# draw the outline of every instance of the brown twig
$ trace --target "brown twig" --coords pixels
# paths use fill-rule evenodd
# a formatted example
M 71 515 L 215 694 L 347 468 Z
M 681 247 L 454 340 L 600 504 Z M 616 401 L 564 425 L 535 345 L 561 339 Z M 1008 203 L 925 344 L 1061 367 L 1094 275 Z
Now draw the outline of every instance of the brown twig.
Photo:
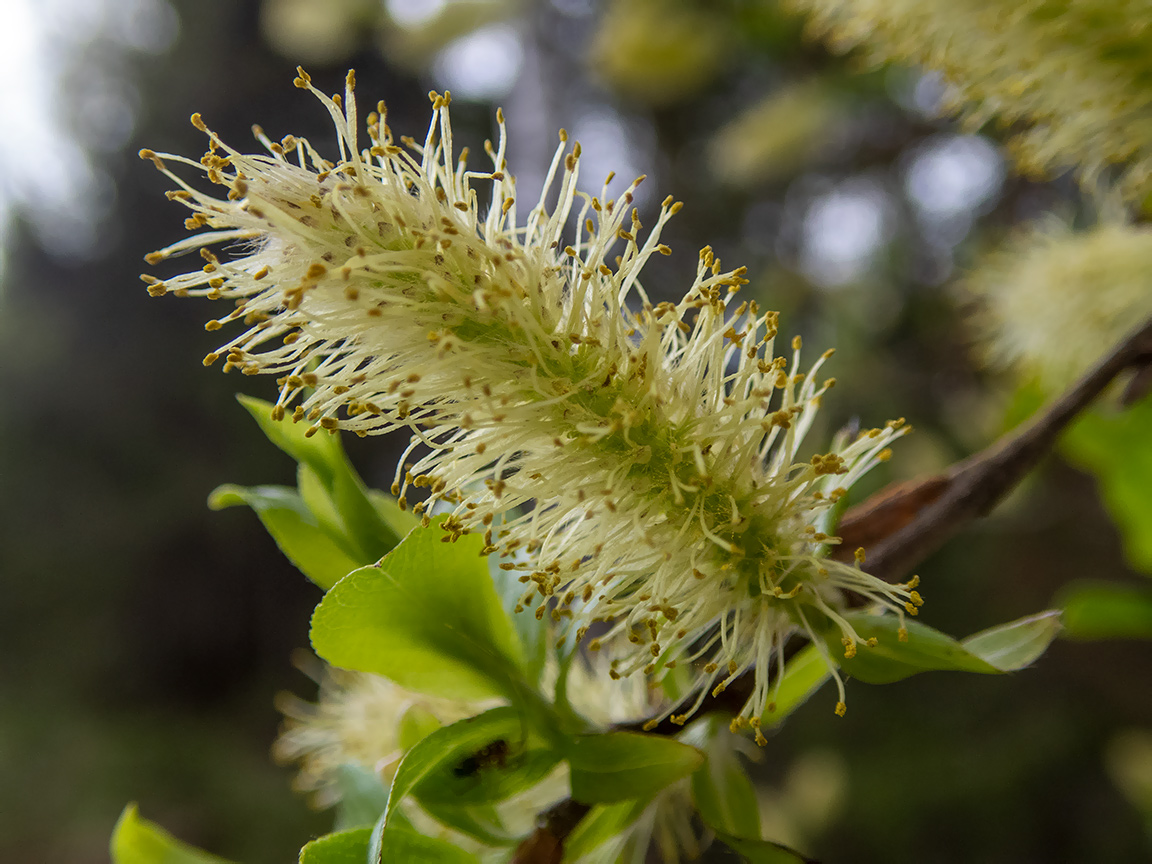
M 591 808 L 567 797 L 539 815 L 537 829 L 518 846 L 509 864 L 558 864 L 562 861 L 564 841 Z
M 1143 366 L 1152 356 L 1152 321 L 1147 322 L 1123 342 L 1051 405 L 1017 432 L 954 466 L 944 474 L 918 483 L 897 499 L 908 503 L 931 488 L 934 493 L 915 509 L 906 523 L 867 547 L 867 568 L 870 573 L 891 580 L 901 579 L 969 523 L 991 511 L 1040 461 L 1051 450 L 1061 433 L 1118 375 L 1133 366 Z M 850 538 L 895 505 L 891 495 L 882 495 L 848 511 L 840 527 L 841 536 Z
M 843 549 L 852 550 L 862 545 L 868 549 L 867 568 L 870 573 L 890 580 L 901 579 L 969 523 L 986 514 L 1032 470 L 1054 445 L 1062 431 L 1105 390 L 1118 375 L 1132 367 L 1138 371 L 1128 389 L 1142 389 L 1152 363 L 1152 321 L 1148 322 L 1123 342 L 1044 411 L 1015 433 L 937 475 L 888 487 L 847 512 L 838 527 Z M 566 798 L 541 815 L 538 829 L 518 846 L 511 864 L 559 864 L 563 856 L 563 842 L 590 808 Z M 739 711 L 751 692 L 752 680 L 747 673 L 732 683 L 723 693 L 706 704 L 709 709 Z M 652 730 L 653 734 L 676 734 L 681 728 L 666 721 Z

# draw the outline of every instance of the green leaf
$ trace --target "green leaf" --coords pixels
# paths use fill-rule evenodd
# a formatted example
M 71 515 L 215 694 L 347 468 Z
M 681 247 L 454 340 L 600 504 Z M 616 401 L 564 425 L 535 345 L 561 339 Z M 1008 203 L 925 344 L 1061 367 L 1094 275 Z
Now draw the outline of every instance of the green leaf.
M 344 831 L 364 827 L 370 828 L 384 811 L 388 800 L 388 791 L 377 774 L 360 766 L 352 764 L 344 764 L 337 769 L 336 778 L 341 797 L 336 811 L 335 830 Z
M 335 666 L 380 674 L 412 690 L 457 699 L 479 699 L 493 696 L 520 697 L 523 663 L 517 638 L 494 590 L 484 558 L 480 557 L 483 539 L 469 534 L 454 543 L 440 542 L 448 537 L 435 524 L 412 531 L 379 565 L 353 571 L 328 592 L 313 614 L 311 636 L 316 653 Z
M 1002 672 L 1015 671 L 1029 666 L 1043 654 L 1062 629 L 1060 610 L 1050 610 L 976 633 L 963 640 L 962 644 L 967 651 L 983 660 Z
M 739 854 L 743 860 L 752 864 L 816 864 L 816 862 L 785 846 L 770 841 L 737 837 L 717 831 L 717 839 Z
M 731 743 L 732 735 L 724 718 L 714 715 L 700 722 L 705 727 L 705 740 L 703 745 L 706 761 L 691 777 L 691 786 L 694 803 L 704 822 L 714 830 L 742 837 L 760 837 L 759 809 L 754 786 L 744 769 Z
M 870 648 L 863 644 L 858 645 L 856 656 L 851 659 L 843 657 L 843 647 L 840 643 L 841 631 L 832 625 L 822 634 L 835 660 L 848 675 L 868 683 L 890 683 L 924 671 L 949 670 L 977 672 L 989 674 L 999 671 L 989 663 L 971 654 L 955 639 L 929 627 L 910 620 L 906 622 L 907 641 L 901 641 L 898 632 L 901 624 L 896 616 L 884 614 L 850 613 L 844 616 L 863 639 L 876 638 L 878 645 Z
M 364 561 L 354 558 L 355 553 L 341 537 L 325 531 L 297 492 L 289 487 L 275 486 L 243 487 L 223 484 L 209 496 L 209 507 L 215 510 L 238 505 L 247 505 L 255 512 L 284 555 L 306 576 L 325 591 L 350 572 L 364 565 Z
M 608 804 L 601 804 L 593 806 L 564 842 L 565 861 L 576 861 L 601 845 L 608 840 L 619 835 L 634 823 L 652 802 L 651 796 Z
M 415 788 L 414 793 L 422 805 L 429 803 L 465 805 L 494 803 L 503 801 L 534 786 L 548 776 L 560 761 L 560 756 L 550 749 L 535 747 L 525 749 L 513 742 L 503 741 L 504 755 L 495 757 L 488 755 L 482 760 L 473 760 L 464 765 L 446 765 L 426 776 Z
M 404 757 L 398 767 L 390 789 L 388 803 L 376 827 L 386 836 L 391 829 L 389 824 L 403 799 L 426 777 L 443 767 L 451 768 L 496 741 L 517 742 L 525 735 L 519 714 L 512 707 L 500 707 L 436 730 L 415 745 Z
M 386 525 L 388 525 L 399 538 L 403 538 L 414 528 L 420 524 L 420 519 L 410 511 L 401 509 L 397 502 L 392 496 L 378 490 L 369 488 L 367 492 L 368 499 Z
M 297 461 L 308 465 L 323 478 L 325 486 L 332 487 L 334 469 L 344 458 L 338 437 L 325 433 L 307 434 L 310 424 L 293 422 L 289 419 L 278 421 L 272 419 L 273 404 L 247 395 L 239 394 L 236 398 L 251 415 L 270 442 Z
M 363 554 L 349 537 L 350 533 L 327 488 L 318 474 L 304 462 L 297 465 L 297 488 L 302 502 L 321 527 L 328 533 L 343 540 L 354 550 L 354 554 Z M 358 561 L 358 567 L 373 563 L 379 559 L 363 559 Z
M 230 864 L 226 860 L 194 848 L 178 840 L 154 824 L 140 818 L 136 804 L 129 804 L 122 813 L 115 826 L 111 840 L 110 849 L 112 864 Z
M 407 828 L 396 827 L 383 830 L 383 816 L 373 831 L 366 857 L 361 860 L 376 864 L 480 864 L 477 857 L 443 840 L 427 837 Z
M 1085 414 L 1068 430 L 1061 443 L 1062 452 L 1075 464 L 1092 472 L 1098 481 L 1102 498 L 1123 536 L 1126 553 L 1133 566 L 1152 575 L 1152 483 L 1152 398 L 1145 398 L 1122 412 L 1110 413 L 1096 411 Z
M 615 731 L 602 734 L 578 736 L 570 741 L 565 754 L 570 764 L 572 797 L 584 803 L 609 803 L 653 795 L 671 783 L 693 772 L 703 763 L 704 755 L 698 749 L 668 738 L 627 731 Z
M 1047 612 L 1025 618 L 974 635 L 962 643 L 938 631 L 914 621 L 906 621 L 907 641 L 900 641 L 898 632 L 900 625 L 896 616 L 855 612 L 844 615 L 863 639 L 877 638 L 876 647 L 858 646 L 856 655 L 852 659 L 841 657 L 840 630 L 830 625 L 823 635 L 836 660 L 848 675 L 868 683 L 891 683 L 924 671 L 963 671 L 992 674 L 1014 671 L 1027 666 L 1043 653 L 1059 630 L 1059 612 Z
M 498 847 L 514 845 L 520 838 L 509 834 L 499 818 L 494 805 L 457 806 L 442 802 L 428 803 L 421 801 L 421 806 L 427 814 L 445 826 L 468 836 L 486 845 Z
M 813 645 L 807 645 L 787 661 L 784 676 L 774 696 L 775 709 L 764 713 L 762 723 L 767 726 L 779 724 L 791 713 L 802 704 L 831 677 L 828 665 L 818 648 Z
M 433 732 L 442 727 L 441 721 L 430 710 L 419 704 L 413 704 L 403 714 L 398 725 L 397 738 L 397 743 L 402 750 L 406 751 Z
M 366 864 L 372 827 L 366 827 L 326 835 L 306 844 L 300 852 L 299 864 Z
M 1065 637 L 1082 640 L 1117 639 L 1152 639 L 1152 592 L 1144 588 L 1105 582 L 1085 582 L 1071 585 L 1058 596 L 1056 604 L 1064 607 Z
M 315 473 L 321 487 L 325 490 L 347 530 L 347 536 L 357 549 L 353 557 L 363 562 L 375 562 L 399 543 L 402 534 L 395 530 L 381 515 L 360 478 L 352 469 L 345 455 L 338 436 L 325 431 L 308 436 L 309 425 L 286 420 L 276 421 L 272 419 L 272 404 L 242 395 L 237 398 L 249 412 L 272 443 Z

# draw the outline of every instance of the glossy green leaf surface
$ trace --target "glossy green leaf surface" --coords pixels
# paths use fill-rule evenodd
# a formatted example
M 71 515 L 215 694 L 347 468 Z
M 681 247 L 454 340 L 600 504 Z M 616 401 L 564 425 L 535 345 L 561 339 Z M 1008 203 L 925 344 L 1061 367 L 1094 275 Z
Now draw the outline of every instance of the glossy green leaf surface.
M 366 864 L 372 828 L 366 827 L 326 835 L 306 844 L 301 851 L 298 864 Z
M 509 834 L 501 822 L 494 806 L 488 805 L 459 806 L 441 802 L 426 802 L 421 800 L 420 805 L 425 812 L 443 825 L 459 832 L 489 846 L 506 846 L 515 844 L 519 838 Z
M 1049 610 L 973 634 L 962 641 L 962 645 L 971 654 L 983 660 L 1002 672 L 1016 671 L 1032 664 L 1043 654 L 1062 629 L 1061 612 L 1057 610 Z
M 702 749 L 706 757 L 705 762 L 690 778 L 693 800 L 702 819 L 711 829 L 742 837 L 760 837 L 759 807 L 754 787 L 730 741 L 732 734 L 724 717 L 713 716 L 699 722 L 706 725 Z
M 111 864 L 230 864 L 226 860 L 202 851 L 180 841 L 156 825 L 141 818 L 135 804 L 130 804 L 123 811 L 114 829 L 110 845 Z
M 209 506 L 214 510 L 243 504 L 251 507 L 284 555 L 306 576 L 325 591 L 350 572 L 362 566 L 364 562 L 354 558 L 355 550 L 350 549 L 344 538 L 324 529 L 296 491 L 288 487 L 276 486 L 245 487 L 226 485 L 216 488 L 209 498 Z
M 353 571 L 330 590 L 313 614 L 311 636 L 316 653 L 335 666 L 381 674 L 415 691 L 459 699 L 474 699 L 517 694 L 523 668 L 520 644 L 490 580 L 485 559 L 480 556 L 483 539 L 469 535 L 454 543 L 440 542 L 447 537 L 436 524 L 414 530 L 378 565 Z
M 705 760 L 700 750 L 669 738 L 627 731 L 615 731 L 596 735 L 582 735 L 572 739 L 565 754 L 570 764 L 572 797 L 583 803 L 609 803 L 652 796 L 671 783 L 695 771 Z
M 317 487 L 324 490 L 340 519 L 355 550 L 354 556 L 363 563 L 376 561 L 396 545 L 403 535 L 382 516 L 363 483 L 348 462 L 338 436 L 322 431 L 308 437 L 308 423 L 294 423 L 288 419 L 276 421 L 271 418 L 272 404 L 246 396 L 238 396 L 239 401 L 250 413 L 271 442 L 315 474 Z M 315 490 L 309 490 L 309 497 L 315 499 Z M 322 516 L 326 508 L 320 508 Z
M 384 831 L 382 821 L 373 829 L 365 861 L 371 864 L 479 864 L 478 858 L 446 841 L 425 836 L 407 828 L 394 827 Z
M 1064 608 L 1065 637 L 1086 640 L 1113 639 L 1152 639 L 1152 591 L 1142 587 L 1103 582 L 1073 584 L 1063 591 L 1055 602 Z
M 509 707 L 500 707 L 436 730 L 419 742 L 405 755 L 397 769 L 390 789 L 388 802 L 377 828 L 386 838 L 392 829 L 390 823 L 400 804 L 425 778 L 442 768 L 452 769 L 495 741 L 519 742 L 523 736 L 522 722 L 516 711 Z
M 813 645 L 807 645 L 788 660 L 779 689 L 772 698 L 775 706 L 773 710 L 766 710 L 762 717 L 762 722 L 765 726 L 778 724 L 803 703 L 830 678 L 828 665 L 818 649 Z
M 890 683 L 924 671 L 962 671 L 992 674 L 1014 671 L 1028 665 L 1043 653 L 1060 629 L 1059 612 L 1045 612 L 975 634 L 963 643 L 916 621 L 906 620 L 907 641 L 899 639 L 899 620 L 894 616 L 853 612 L 845 616 L 863 639 L 876 638 L 878 643 L 872 648 L 860 644 L 854 658 L 844 658 L 839 629 L 829 628 L 824 634 L 828 647 L 836 661 L 848 675 L 869 683 Z
M 473 759 L 463 765 L 445 765 L 430 773 L 419 783 L 414 792 L 422 804 L 429 802 L 460 805 L 493 803 L 505 800 L 534 786 L 550 774 L 560 761 L 560 755 L 549 749 L 537 747 L 526 748 L 514 741 L 503 741 L 498 754 L 489 754 L 480 759 Z

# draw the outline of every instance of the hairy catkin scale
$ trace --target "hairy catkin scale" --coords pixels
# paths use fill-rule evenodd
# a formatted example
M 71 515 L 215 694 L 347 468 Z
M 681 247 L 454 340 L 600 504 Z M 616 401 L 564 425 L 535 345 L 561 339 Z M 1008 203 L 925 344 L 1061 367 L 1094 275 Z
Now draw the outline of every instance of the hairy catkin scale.
M 144 152 L 181 188 L 171 195 L 191 209 L 194 235 L 148 257 L 152 262 L 199 248 L 206 265 L 164 281 L 146 277 L 153 294 L 201 295 L 233 301 L 234 307 L 208 329 L 242 321 L 241 331 L 204 361 L 251 374 L 275 374 L 280 388 L 274 417 L 309 424 L 309 433 L 345 428 L 363 435 L 404 429 L 412 435 L 392 488 L 404 507 L 413 487 L 429 490 L 416 510 L 445 512 L 446 539 L 477 531 L 524 581 L 523 609 L 554 618 L 581 638 L 596 621 L 603 631 L 590 647 L 610 651 L 614 676 L 641 671 L 656 677 L 678 662 L 696 670 L 700 697 L 754 667 L 757 686 L 740 717 L 755 720 L 771 703 L 770 677 L 789 636 L 835 625 L 852 646 L 859 637 L 840 615 L 846 589 L 899 613 L 915 612 L 919 595 L 827 558 L 829 511 L 856 479 L 889 454 L 888 443 L 906 431 L 902 421 L 837 440 L 830 451 L 797 463 L 797 452 L 832 381 L 816 377 L 829 352 L 801 372 L 799 338 L 787 356 L 774 356 L 777 316 L 749 302 L 730 310 L 726 300 L 742 286 L 744 269 L 725 271 L 710 247 L 701 250 L 694 282 L 680 303 L 651 303 L 637 279 L 648 257 L 668 252 L 658 237 L 680 205 L 667 198 L 646 235 L 631 201 L 640 177 L 617 199 L 577 192 L 580 146 L 562 134 L 543 192 L 521 226 L 514 178 L 506 170 L 503 116 L 498 144 L 485 144 L 492 169 L 475 173 L 454 155 L 447 94 L 432 93 L 433 117 L 425 141 L 395 144 L 381 104 L 368 118 L 368 146 L 359 148 L 351 74 L 343 99 L 324 97 L 302 70 L 296 84 L 314 93 L 329 110 L 337 131 L 341 159 L 328 162 L 301 138 L 273 142 L 256 130 L 268 154 L 244 155 L 209 134 L 209 151 L 201 162 Z M 227 191 L 215 198 L 180 180 L 165 159 L 198 169 Z M 481 214 L 473 182 L 489 184 L 492 203 Z M 230 241 L 236 254 L 219 257 L 207 247 Z

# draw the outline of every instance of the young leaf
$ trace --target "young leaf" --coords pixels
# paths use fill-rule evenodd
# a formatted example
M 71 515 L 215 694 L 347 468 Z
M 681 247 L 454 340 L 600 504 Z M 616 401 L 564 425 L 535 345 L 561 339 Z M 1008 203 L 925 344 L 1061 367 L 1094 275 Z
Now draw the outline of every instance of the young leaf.
M 853 658 L 841 657 L 840 630 L 830 626 L 823 635 L 842 669 L 851 676 L 868 683 L 891 683 L 924 671 L 963 671 L 992 674 L 1014 671 L 1030 664 L 1046 649 L 1060 628 L 1058 613 L 1046 612 L 979 633 L 962 643 L 938 631 L 914 621 L 906 621 L 907 640 L 899 639 L 899 620 L 893 616 L 854 612 L 844 616 L 863 639 L 876 638 L 878 643 L 875 647 L 859 646 Z
M 724 719 L 714 715 L 699 722 L 705 726 L 705 738 L 702 748 L 706 757 L 705 763 L 691 777 L 692 799 L 704 822 L 712 829 L 741 837 L 760 837 L 759 809 L 754 786 L 744 769 L 734 749 L 726 738 L 732 735 Z
M 332 497 L 320 476 L 306 463 L 299 463 L 297 467 L 297 488 L 301 500 L 321 527 L 328 533 L 336 537 L 342 538 L 357 555 L 364 554 L 350 538 L 350 532 Z M 359 560 L 358 567 L 376 562 L 375 560 Z
M 1060 610 L 1051 610 L 982 631 L 963 640 L 962 644 L 966 650 L 1003 672 L 1018 670 L 1030 665 L 1040 657 L 1062 629 L 1061 614 Z
M 717 831 L 717 839 L 739 854 L 743 860 L 749 864 L 816 864 L 818 863 L 785 846 L 770 841 L 737 837 Z
M 226 860 L 194 848 L 178 840 L 154 824 L 140 818 L 136 804 L 128 804 L 115 825 L 110 845 L 111 864 L 230 864 Z
M 402 750 L 407 751 L 425 737 L 440 728 L 443 724 L 430 710 L 419 704 L 413 704 L 405 711 L 400 720 L 397 732 L 397 743 Z
M 523 738 L 524 732 L 519 714 L 512 707 L 500 707 L 436 730 L 419 742 L 404 756 L 394 776 L 387 805 L 377 825 L 378 830 L 387 835 L 391 820 L 403 799 L 426 777 L 438 769 L 458 765 L 473 754 L 496 741 L 517 742 Z
M 290 419 L 278 421 L 272 419 L 273 404 L 241 393 L 236 398 L 254 419 L 270 442 L 298 462 L 309 465 L 324 481 L 325 486 L 332 487 L 334 469 L 344 458 L 338 437 L 327 434 L 306 435 L 308 424 L 293 423 Z
M 593 806 L 564 842 L 565 861 L 577 861 L 607 841 L 623 832 L 635 822 L 652 802 L 652 797 L 647 797 Z
M 488 805 L 459 806 L 441 802 L 432 803 L 421 800 L 420 805 L 425 812 L 443 825 L 468 836 L 486 845 L 498 847 L 513 845 L 520 839 L 508 833 L 501 822 L 494 806 Z
M 519 642 L 494 590 L 484 558 L 479 556 L 484 542 L 477 536 L 464 536 L 454 543 L 440 542 L 448 537 L 435 525 L 415 530 L 376 566 L 357 569 L 330 590 L 313 614 L 311 636 L 316 653 L 335 666 L 380 674 L 418 692 L 460 699 L 518 696 L 523 664 Z
M 257 515 L 282 552 L 301 572 L 322 589 L 327 590 L 344 576 L 366 563 L 353 557 L 356 553 L 342 536 L 325 531 L 294 489 L 280 486 L 245 487 L 226 485 L 217 488 L 209 497 L 209 508 L 216 510 L 243 504 L 249 506 Z
M 420 519 L 410 511 L 402 510 L 393 497 L 378 490 L 369 488 L 367 492 L 368 499 L 386 525 L 401 539 L 420 523 Z
M 372 826 L 325 835 L 306 844 L 300 852 L 299 864 L 366 864 L 372 830 Z
M 774 697 L 774 709 L 765 713 L 762 718 L 764 725 L 777 725 L 803 703 L 830 678 L 830 674 L 827 664 L 820 652 L 814 645 L 807 645 L 788 660 L 784 676 Z
M 242 395 L 237 398 L 254 418 L 272 443 L 314 472 L 346 527 L 348 539 L 355 545 L 358 554 L 354 556 L 364 563 L 376 561 L 396 545 L 402 537 L 379 513 L 363 483 L 348 463 L 338 436 L 325 432 L 307 436 L 308 426 L 286 420 L 278 421 L 272 420 L 272 404 Z
M 525 750 L 516 742 L 502 741 L 500 748 L 502 755 L 496 756 L 489 754 L 480 759 L 473 756 L 462 765 L 442 766 L 425 777 L 413 790 L 421 804 L 433 803 L 462 805 L 496 803 L 507 799 L 536 785 L 549 775 L 560 761 L 560 756 L 550 749 L 534 747 Z
M 704 755 L 695 748 L 668 738 L 627 731 L 615 731 L 602 734 L 578 736 L 570 741 L 565 754 L 570 764 L 572 796 L 577 801 L 591 804 L 616 802 L 653 795 L 671 783 L 693 772 L 703 763 Z
M 383 816 L 373 830 L 366 856 L 361 860 L 373 864 L 480 864 L 478 857 L 445 841 L 425 836 L 407 828 L 393 827 L 385 831 Z
M 1152 639 L 1152 591 L 1134 586 L 1103 582 L 1087 582 L 1070 585 L 1057 599 L 1057 604 L 1064 608 L 1065 637 L 1086 640 L 1109 639 Z

